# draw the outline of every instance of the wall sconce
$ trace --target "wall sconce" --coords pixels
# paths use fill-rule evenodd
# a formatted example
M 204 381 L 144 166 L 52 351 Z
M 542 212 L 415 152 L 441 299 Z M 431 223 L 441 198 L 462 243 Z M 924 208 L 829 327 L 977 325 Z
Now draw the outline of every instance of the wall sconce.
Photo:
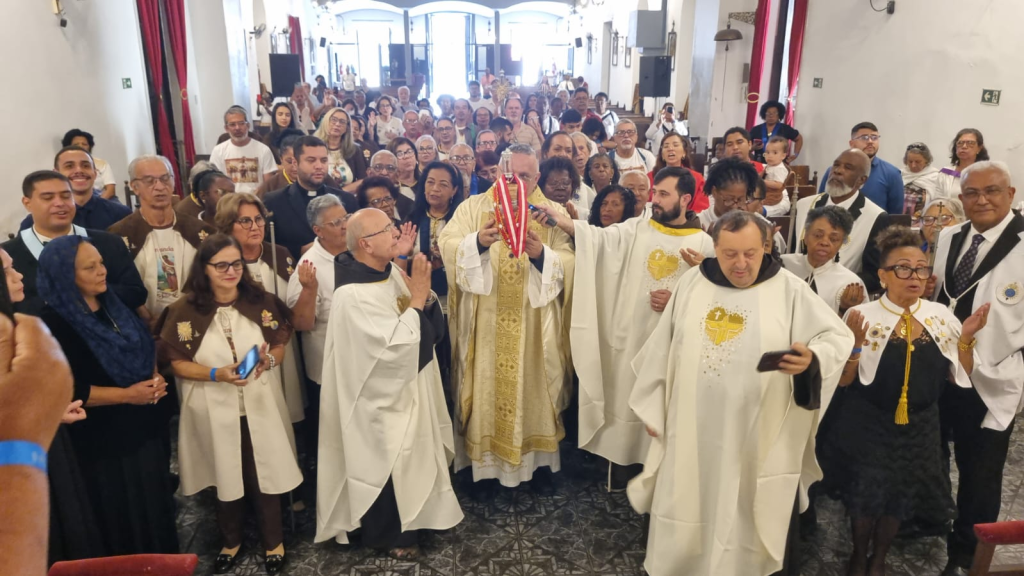
M 676 61 L 677 37 L 674 27 L 674 22 L 673 20 L 671 30 L 668 34 L 667 39 L 667 50 L 668 54 L 671 58 L 671 70 L 675 71 Z
M 617 66 L 618 62 L 619 35 L 618 30 L 613 30 L 612 37 L 611 62 L 612 66 Z
M 728 51 L 729 47 L 728 42 L 743 39 L 742 33 L 738 30 L 731 28 L 731 14 L 727 21 L 727 28 L 717 32 L 714 38 L 715 42 L 726 42 L 725 50 Z

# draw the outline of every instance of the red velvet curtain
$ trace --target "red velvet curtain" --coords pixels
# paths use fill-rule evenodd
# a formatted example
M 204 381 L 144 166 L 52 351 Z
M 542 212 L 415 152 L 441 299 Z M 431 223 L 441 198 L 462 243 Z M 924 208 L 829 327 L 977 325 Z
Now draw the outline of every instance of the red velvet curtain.
M 809 0 L 795 0 L 790 33 L 790 44 L 788 68 L 788 85 L 787 114 L 784 122 L 791 127 L 794 123 L 796 98 L 799 79 L 807 13 Z
M 186 165 L 191 166 L 195 158 L 195 149 L 187 87 L 187 43 L 184 4 L 184 0 L 164 0 L 167 27 L 169 34 L 169 41 L 178 83 L 180 87 L 183 132 L 182 136 Z
M 771 0 L 759 0 L 756 15 L 754 36 L 750 67 L 750 75 L 748 83 L 748 106 L 746 118 L 746 127 L 753 127 L 756 123 L 759 108 L 761 81 L 764 65 L 764 58 L 768 33 L 768 23 L 771 6 Z
M 290 33 L 289 38 L 291 53 L 299 55 L 300 61 L 301 78 L 305 81 L 304 49 L 300 21 L 298 17 L 290 16 L 288 18 Z
M 156 99 L 155 105 L 157 150 L 170 161 L 175 174 L 176 192 L 181 195 L 181 180 L 178 168 L 175 151 L 163 98 L 163 63 L 159 9 L 158 0 L 137 0 L 141 33 L 148 70 L 149 81 Z

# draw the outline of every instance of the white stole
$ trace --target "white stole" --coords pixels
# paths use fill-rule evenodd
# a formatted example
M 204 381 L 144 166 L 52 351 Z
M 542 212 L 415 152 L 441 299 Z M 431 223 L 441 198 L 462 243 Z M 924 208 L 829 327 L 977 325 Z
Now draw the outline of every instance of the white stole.
M 38 260 L 45 245 L 34 232 L 32 226 L 19 232 L 22 240 L 32 255 Z M 74 234 L 85 238 L 89 237 L 87 230 L 79 225 L 73 225 L 70 234 Z

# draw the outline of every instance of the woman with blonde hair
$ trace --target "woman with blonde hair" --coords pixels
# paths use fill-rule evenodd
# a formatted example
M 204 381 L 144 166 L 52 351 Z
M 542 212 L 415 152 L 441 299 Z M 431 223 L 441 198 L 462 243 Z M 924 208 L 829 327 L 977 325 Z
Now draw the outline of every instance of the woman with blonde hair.
M 314 136 L 323 140 L 327 144 L 328 154 L 328 174 L 336 180 L 340 187 L 366 177 L 366 161 L 359 145 L 353 137 L 353 122 L 348 112 L 341 108 L 334 108 L 324 114 Z

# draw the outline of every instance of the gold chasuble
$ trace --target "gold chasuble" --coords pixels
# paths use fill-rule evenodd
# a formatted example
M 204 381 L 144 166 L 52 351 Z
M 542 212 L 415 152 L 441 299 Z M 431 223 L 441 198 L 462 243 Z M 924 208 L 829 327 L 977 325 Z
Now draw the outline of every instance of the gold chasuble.
M 494 189 L 463 202 L 443 230 L 438 243 L 447 272 L 449 289 L 448 306 L 453 358 L 452 380 L 456 402 L 456 470 L 472 465 L 474 480 L 493 478 L 510 487 L 529 480 L 537 467 L 550 466 L 552 471 L 559 470 L 558 444 L 565 434 L 559 415 L 569 400 L 568 304 L 571 292 L 574 257 L 569 236 L 559 229 L 543 227 L 530 219 L 529 230 L 538 234 L 545 248 L 537 263 L 531 262 L 525 252 L 518 258 L 512 257 L 509 246 L 501 239 L 480 253 L 476 234 L 494 217 Z M 550 203 L 536 187 L 527 199 L 531 205 L 549 205 L 564 213 L 564 208 Z

